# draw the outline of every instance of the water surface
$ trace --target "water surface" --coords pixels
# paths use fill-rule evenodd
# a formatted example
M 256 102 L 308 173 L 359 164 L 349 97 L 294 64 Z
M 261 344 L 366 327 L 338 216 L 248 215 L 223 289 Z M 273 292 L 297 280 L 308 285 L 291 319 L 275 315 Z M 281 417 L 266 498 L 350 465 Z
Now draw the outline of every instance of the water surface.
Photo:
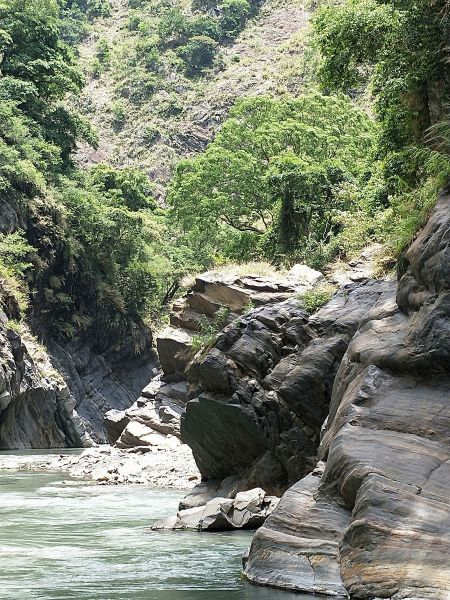
M 282 600 L 298 600 L 311 597 L 251 586 L 240 577 L 241 556 L 251 540 L 251 532 L 216 533 L 147 532 L 146 528 L 158 519 L 176 512 L 181 492 L 140 486 L 96 486 L 82 482 L 64 479 L 64 475 L 18 471 L 0 471 L 0 600 Z

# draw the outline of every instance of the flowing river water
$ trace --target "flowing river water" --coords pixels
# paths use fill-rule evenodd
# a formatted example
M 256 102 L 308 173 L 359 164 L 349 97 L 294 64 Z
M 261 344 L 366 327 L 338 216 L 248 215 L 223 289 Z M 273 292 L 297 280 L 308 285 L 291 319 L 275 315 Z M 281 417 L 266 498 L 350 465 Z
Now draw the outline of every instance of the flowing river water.
M 0 600 L 291 600 L 310 597 L 251 586 L 240 577 L 241 556 L 251 541 L 251 532 L 216 533 L 174 532 L 149 532 L 148 528 L 155 520 L 175 513 L 182 492 L 142 486 L 100 486 L 68 479 L 61 474 L 26 471 L 0 471 Z

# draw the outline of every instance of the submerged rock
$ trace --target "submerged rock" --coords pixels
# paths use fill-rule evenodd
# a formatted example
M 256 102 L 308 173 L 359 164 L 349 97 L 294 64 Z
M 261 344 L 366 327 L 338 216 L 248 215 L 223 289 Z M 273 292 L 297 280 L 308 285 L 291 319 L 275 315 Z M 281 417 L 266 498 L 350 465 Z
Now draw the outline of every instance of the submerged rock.
M 151 528 L 155 530 L 162 529 L 180 530 L 184 529 L 202 531 L 242 529 L 252 529 L 260 526 L 277 505 L 279 499 L 275 497 L 266 495 L 265 491 L 260 488 L 256 488 L 245 492 L 238 493 L 234 499 L 217 497 L 210 500 L 204 505 L 180 510 L 175 517 L 169 517 L 157 522 Z

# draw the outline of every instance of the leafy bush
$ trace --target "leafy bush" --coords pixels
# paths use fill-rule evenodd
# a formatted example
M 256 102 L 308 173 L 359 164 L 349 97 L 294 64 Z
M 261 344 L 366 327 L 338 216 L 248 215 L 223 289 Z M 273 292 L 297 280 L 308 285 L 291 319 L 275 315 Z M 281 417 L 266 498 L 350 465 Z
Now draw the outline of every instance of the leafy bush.
M 186 65 L 186 69 L 188 73 L 193 74 L 199 73 L 204 69 L 211 66 L 214 60 L 217 47 L 217 43 L 211 37 L 201 35 L 203 36 L 193 36 L 184 46 L 180 46 L 177 50 L 177 54 L 182 58 Z
M 96 190 L 102 193 L 112 205 L 123 206 L 132 211 L 136 211 L 146 208 L 154 208 L 155 206 L 152 195 L 152 187 L 148 179 L 143 172 L 135 168 L 125 168 L 118 170 L 104 164 L 98 164 L 90 169 L 90 181 Z
M 113 122 L 114 126 L 118 128 L 122 127 L 125 122 L 127 114 L 127 108 L 122 101 L 115 101 L 110 105 L 109 109 L 111 113 L 113 118 Z
M 220 41 L 221 33 L 218 20 L 207 15 L 195 15 L 187 21 L 186 31 L 189 38 L 200 36 L 206 36 L 216 41 Z
M 243 28 L 247 19 L 251 13 L 251 6 L 248 0 L 224 0 L 221 6 L 222 12 L 220 19 L 220 28 L 224 36 L 230 38 L 235 38 Z
M 161 43 L 164 47 L 171 46 L 177 46 L 187 42 L 188 36 L 188 20 L 179 8 L 173 8 L 167 12 L 167 13 L 160 21 L 158 27 L 158 33 Z
M 96 56 L 99 62 L 105 67 L 109 67 L 110 63 L 110 50 L 108 40 L 105 38 L 100 38 L 96 46 Z
M 318 12 L 314 20 L 315 40 L 320 51 L 322 61 L 319 73 L 323 85 L 328 89 L 349 91 L 358 86 L 369 84 L 381 130 L 376 154 L 381 161 L 381 168 L 387 201 L 384 238 L 398 254 L 410 240 L 416 229 L 421 225 L 441 186 L 449 181 L 448 159 L 439 134 L 439 124 L 448 121 L 450 93 L 445 83 L 450 77 L 448 42 L 450 27 L 448 4 L 445 0 L 411 2 L 407 0 L 347 0 L 336 5 L 324 5 Z
M 160 139 L 161 135 L 159 130 L 157 126 L 153 124 L 149 124 L 144 128 L 143 139 L 144 144 L 150 146 Z
M 212 346 L 219 332 L 226 324 L 229 314 L 229 309 L 222 306 L 215 314 L 212 320 L 205 317 L 199 322 L 199 332 L 193 336 L 191 348 L 194 353 Z
M 299 301 L 300 307 L 307 311 L 310 314 L 314 313 L 331 299 L 335 291 L 335 287 L 331 285 L 322 285 L 324 286 L 319 286 L 307 291 L 300 296 Z

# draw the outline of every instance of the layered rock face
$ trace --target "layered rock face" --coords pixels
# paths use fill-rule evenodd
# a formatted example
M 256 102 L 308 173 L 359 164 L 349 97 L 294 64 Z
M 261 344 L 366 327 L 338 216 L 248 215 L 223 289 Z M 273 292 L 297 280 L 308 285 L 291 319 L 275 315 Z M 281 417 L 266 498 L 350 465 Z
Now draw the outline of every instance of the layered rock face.
M 144 333 L 141 339 L 135 341 L 144 348 L 137 354 L 134 350 L 134 344 L 132 339 L 120 349 L 112 349 L 105 353 L 96 353 L 88 341 L 76 340 L 63 344 L 52 339 L 46 339 L 46 344 L 53 363 L 65 380 L 76 403 L 76 408 L 85 429 L 96 443 L 105 443 L 109 440 L 103 417 L 111 409 L 122 411 L 128 409 L 140 396 L 143 388 L 158 372 L 158 363 L 156 355 L 151 346 L 151 336 Z
M 315 467 L 321 427 L 328 413 L 333 384 L 342 358 L 357 328 L 363 323 L 390 315 L 395 309 L 395 282 L 367 281 L 345 285 L 327 305 L 312 316 L 300 308 L 300 298 L 293 297 L 289 300 L 253 310 L 232 323 L 220 333 L 212 349 L 193 363 L 189 370 L 190 400 L 182 417 L 181 430 L 182 439 L 190 445 L 200 471 L 207 482 L 205 492 L 222 494 L 225 488 L 244 489 L 258 486 L 270 493 L 279 494 Z
M 88 445 L 90 441 L 84 432 L 80 419 L 74 410 L 75 402 L 67 386 L 52 364 L 45 350 L 26 332 L 21 336 L 12 328 L 8 317 L 15 318 L 18 313 L 14 306 L 15 300 L 0 286 L 1 291 L 0 312 L 0 449 L 21 448 L 38 448 L 79 446 Z
M 366 318 L 355 334 L 342 361 L 335 379 L 329 415 L 320 448 L 320 456 L 325 462 L 323 474 L 319 471 L 299 481 L 285 494 L 276 510 L 255 536 L 244 573 L 255 583 L 296 590 L 358 598 L 375 598 L 449 600 L 450 590 L 450 360 L 450 196 L 442 196 L 428 223 L 406 254 L 397 292 L 398 308 L 383 318 Z
M 160 333 L 157 339 L 158 355 L 166 382 L 186 380 L 185 372 L 192 359 L 192 340 L 195 335 L 210 327 L 222 328 L 225 324 L 233 322 L 238 316 L 252 307 L 276 303 L 291 298 L 293 294 L 303 292 L 322 279 L 322 274 L 304 265 L 297 265 L 285 276 L 261 276 L 249 274 L 242 276 L 211 271 L 197 276 L 193 285 L 186 296 L 174 303 L 170 313 L 170 326 Z M 217 318 L 222 310 L 222 317 Z
M 142 391 L 140 396 L 130 409 L 124 410 L 111 410 L 106 413 L 105 424 L 109 442 L 123 448 L 176 445 L 180 436 L 180 419 L 189 395 L 187 376 L 195 355 L 193 344 L 195 337 L 200 338 L 207 332 L 212 335 L 227 323 L 235 322 L 242 313 L 254 305 L 277 303 L 304 291 L 323 278 L 322 274 L 303 265 L 296 265 L 289 273 L 261 276 L 248 274 L 244 276 L 231 273 L 209 272 L 198 276 L 187 295 L 174 303 L 170 315 L 170 325 L 157 338 L 158 354 L 163 373 L 154 378 Z

